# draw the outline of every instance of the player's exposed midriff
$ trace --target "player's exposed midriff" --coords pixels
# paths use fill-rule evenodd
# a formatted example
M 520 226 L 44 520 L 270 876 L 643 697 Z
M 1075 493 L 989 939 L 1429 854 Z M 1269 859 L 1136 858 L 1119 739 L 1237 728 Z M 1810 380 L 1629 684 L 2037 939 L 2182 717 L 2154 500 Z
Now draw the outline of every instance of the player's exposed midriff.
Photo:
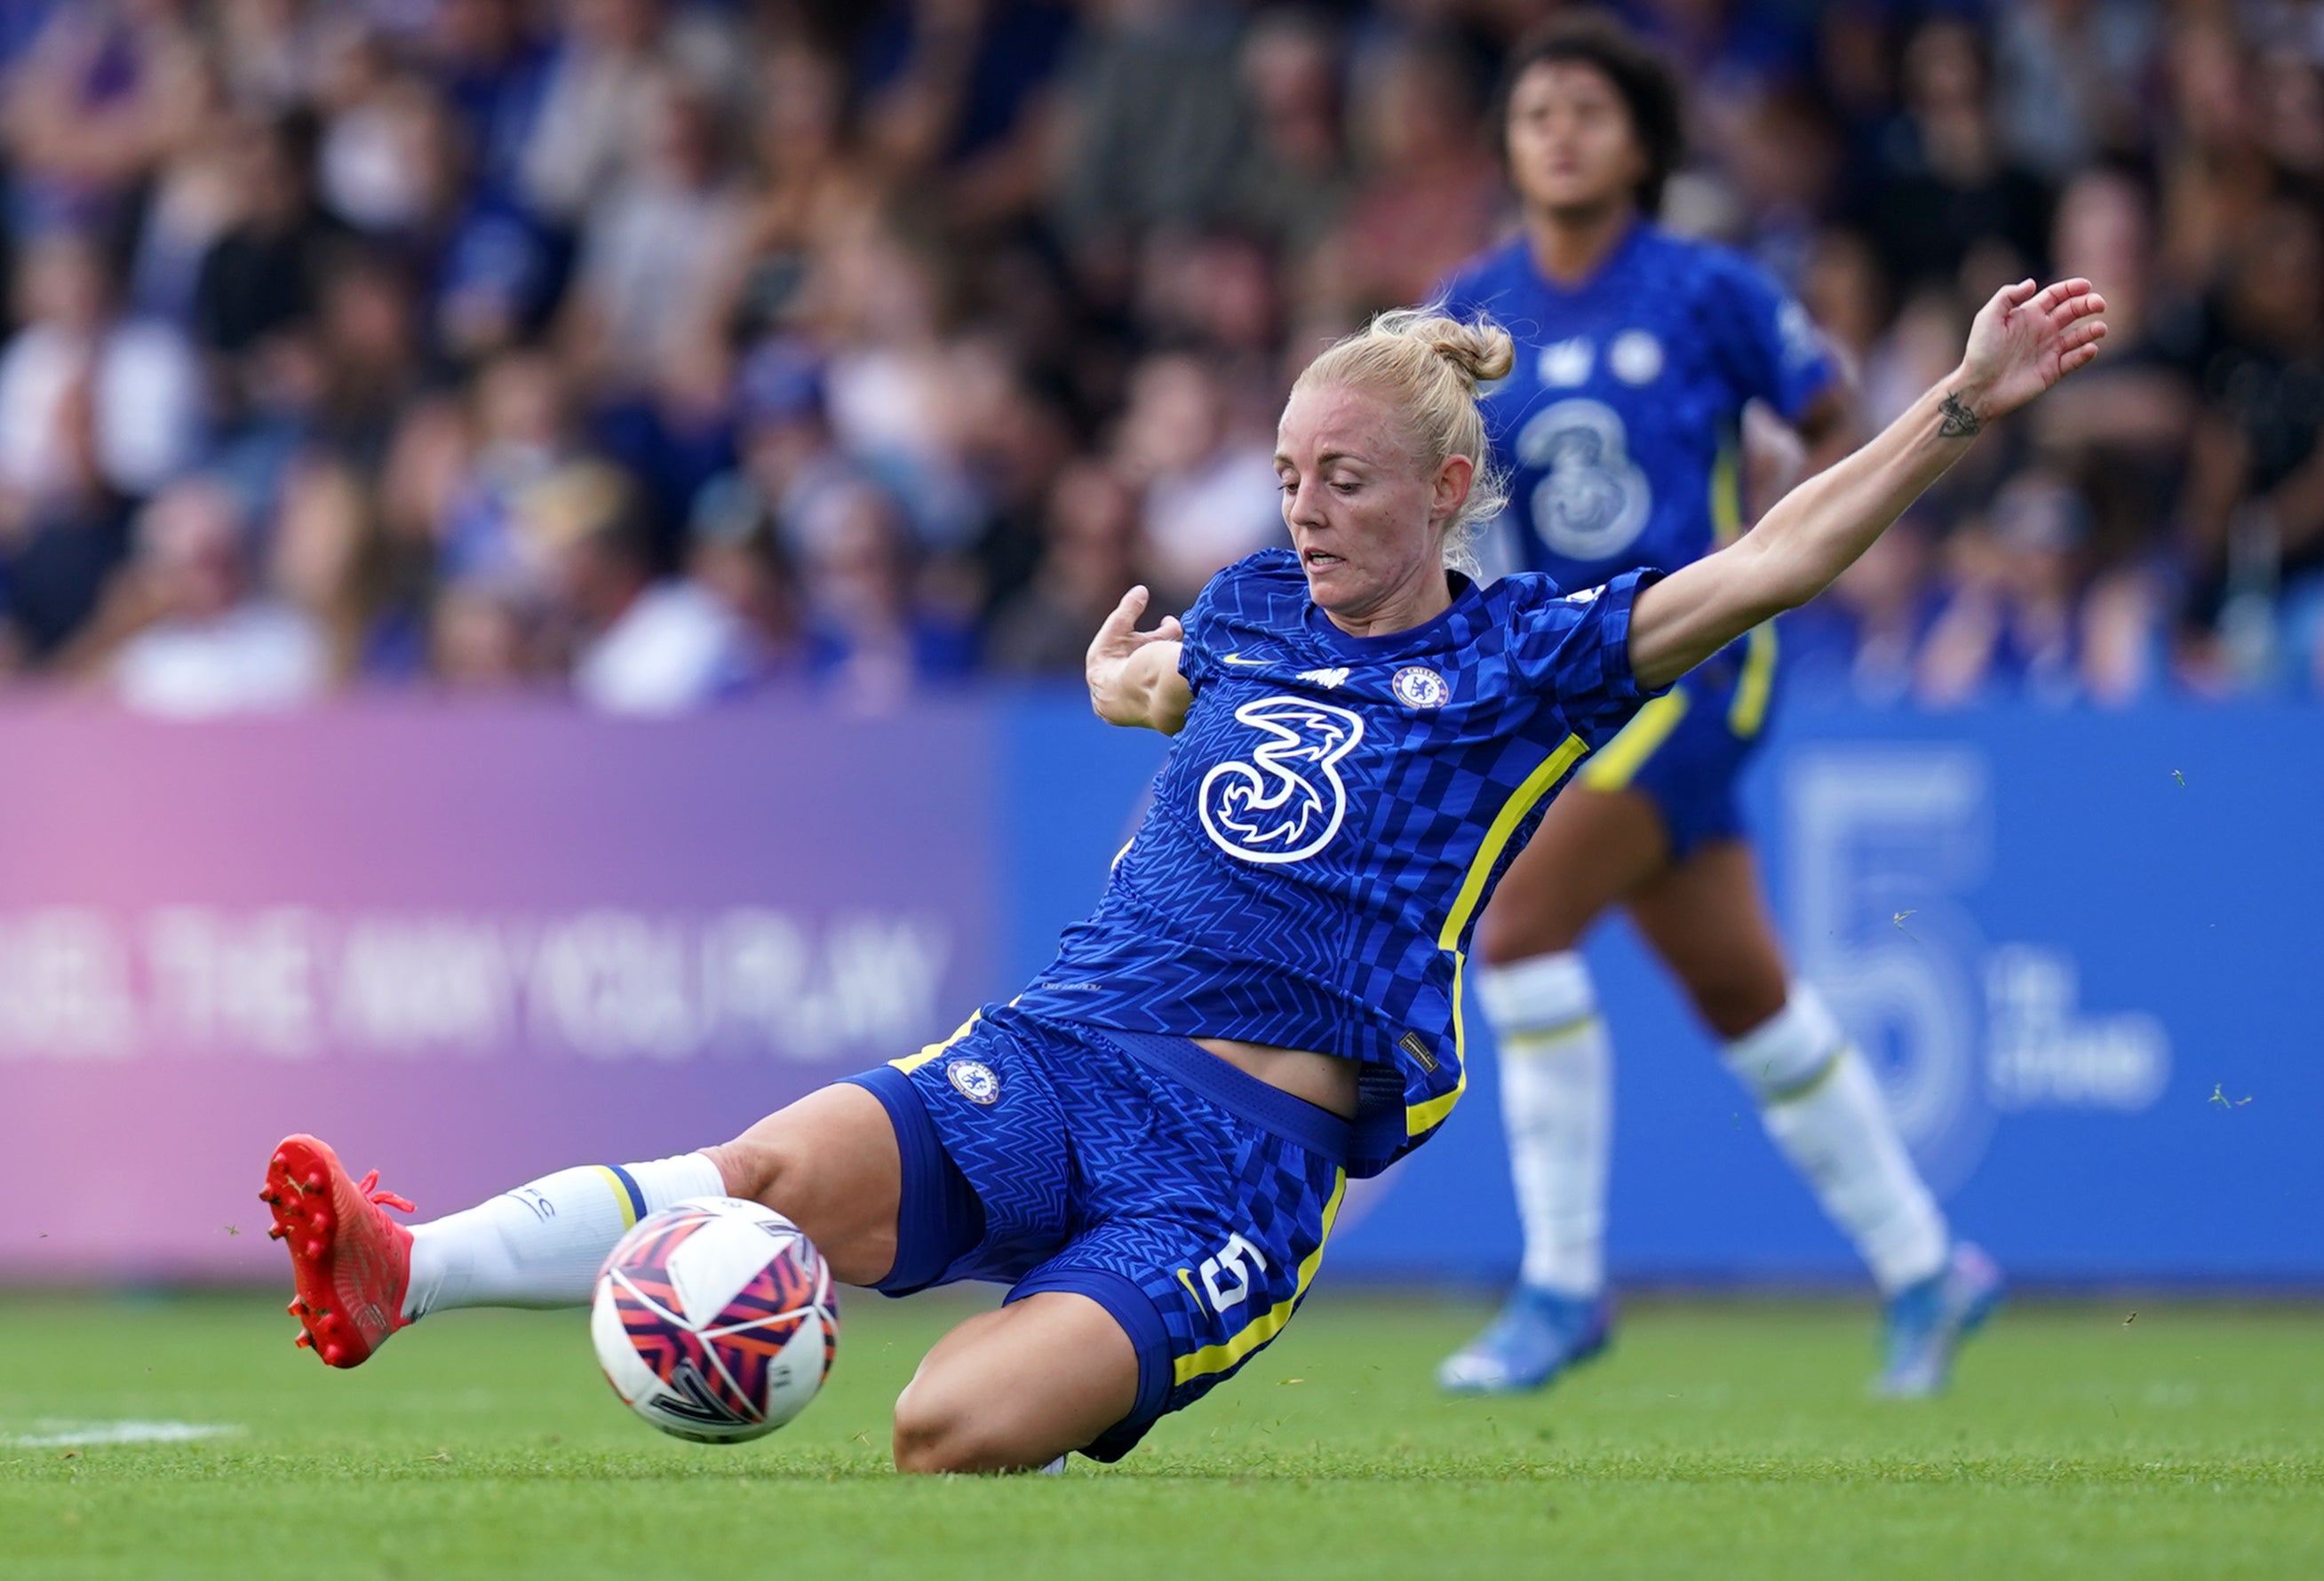
M 1199 1037 L 1193 1040 L 1200 1048 L 1276 1089 L 1344 1118 L 1354 1118 L 1359 1108 L 1359 1069 L 1354 1062 L 1309 1051 L 1287 1049 L 1231 1039 Z

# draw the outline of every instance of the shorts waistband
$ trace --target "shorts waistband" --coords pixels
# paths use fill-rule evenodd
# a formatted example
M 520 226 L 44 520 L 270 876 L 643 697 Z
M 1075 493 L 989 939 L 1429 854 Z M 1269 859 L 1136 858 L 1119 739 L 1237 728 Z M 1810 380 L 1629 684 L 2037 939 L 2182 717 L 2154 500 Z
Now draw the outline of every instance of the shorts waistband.
M 1080 1030 L 1119 1049 L 1250 1122 L 1293 1142 L 1335 1164 L 1344 1166 L 1351 1147 L 1351 1124 L 1319 1107 L 1271 1086 L 1180 1035 L 1120 1030 L 1081 1024 Z

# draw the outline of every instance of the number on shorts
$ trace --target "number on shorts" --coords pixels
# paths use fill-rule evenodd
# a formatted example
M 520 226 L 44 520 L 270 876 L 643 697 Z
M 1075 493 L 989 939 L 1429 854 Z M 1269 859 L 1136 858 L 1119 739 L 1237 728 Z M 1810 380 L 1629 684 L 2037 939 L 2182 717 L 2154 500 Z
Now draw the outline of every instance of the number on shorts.
M 1221 1312 L 1245 1301 L 1250 1294 L 1252 1269 L 1246 1266 L 1245 1258 L 1261 1273 L 1270 1265 L 1263 1253 L 1239 1233 L 1233 1233 L 1220 1254 L 1203 1262 L 1199 1273 L 1213 1310 Z M 1221 1284 L 1222 1273 L 1231 1278 L 1231 1284 Z

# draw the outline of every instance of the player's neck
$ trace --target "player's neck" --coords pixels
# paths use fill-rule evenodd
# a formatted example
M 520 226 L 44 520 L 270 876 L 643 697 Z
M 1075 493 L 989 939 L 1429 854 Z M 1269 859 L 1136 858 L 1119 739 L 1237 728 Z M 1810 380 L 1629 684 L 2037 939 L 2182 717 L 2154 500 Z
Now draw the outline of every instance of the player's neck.
M 1528 209 L 1524 221 L 1531 254 L 1537 269 L 1553 283 L 1567 290 L 1585 284 L 1598 273 L 1628 234 L 1638 216 L 1634 204 L 1625 198 L 1584 208 Z
M 1424 575 L 1386 595 L 1377 604 L 1360 611 L 1325 610 L 1326 617 L 1343 632 L 1351 637 L 1368 638 L 1386 636 L 1425 625 L 1452 606 L 1451 579 L 1442 569 Z

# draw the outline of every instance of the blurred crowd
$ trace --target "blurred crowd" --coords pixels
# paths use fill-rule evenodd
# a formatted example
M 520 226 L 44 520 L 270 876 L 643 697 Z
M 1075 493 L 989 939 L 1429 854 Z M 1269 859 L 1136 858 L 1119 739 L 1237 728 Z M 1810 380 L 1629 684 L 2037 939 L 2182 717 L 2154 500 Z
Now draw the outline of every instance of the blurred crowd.
M 565 690 L 607 710 L 665 712 L 772 688 L 808 688 L 866 708 L 976 675 L 1076 674 L 1088 634 L 1133 579 L 1174 609 L 1216 568 L 1277 538 L 1271 426 L 1291 372 L 1367 311 L 1412 301 L 1513 223 L 1489 122 L 1499 54 L 1554 6 L 1502 0 L 1292 5 L 1133 0 L 7 0 L 1 7 L 0 673 L 13 688 L 95 691 L 178 715 L 285 704 L 345 690 Z M 1667 224 L 1743 248 L 1795 289 L 1849 364 L 1868 422 L 1883 422 L 1951 365 L 1974 303 L 2024 273 L 2086 273 L 2108 297 L 2114 336 L 2099 366 L 1989 441 L 1831 595 L 1791 623 L 1795 685 L 1933 703 L 2324 689 L 2324 5 L 2232 0 L 1640 0 L 1623 13 L 1679 63 L 1690 86 L 1692 155 L 1665 205 Z

